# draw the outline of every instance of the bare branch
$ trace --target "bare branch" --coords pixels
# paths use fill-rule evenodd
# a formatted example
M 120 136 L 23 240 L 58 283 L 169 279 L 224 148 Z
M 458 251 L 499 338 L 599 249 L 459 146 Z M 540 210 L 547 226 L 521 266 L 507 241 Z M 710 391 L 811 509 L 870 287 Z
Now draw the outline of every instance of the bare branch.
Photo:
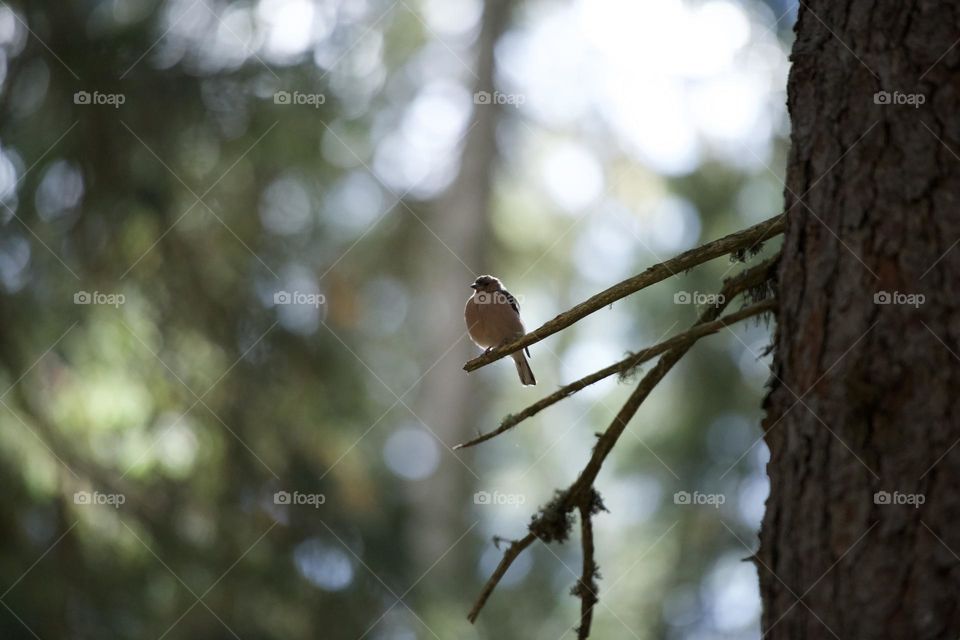
M 581 521 L 581 544 L 583 556 L 581 577 L 571 593 L 581 599 L 581 620 L 578 629 L 578 639 L 583 640 L 589 637 L 592 620 L 593 608 L 598 601 L 598 588 L 597 581 L 600 577 L 598 567 L 594 558 L 594 547 L 592 523 L 592 517 L 598 510 L 605 510 L 598 494 L 594 491 L 589 501 L 585 501 L 578 505 Z
M 681 346 L 690 346 L 699 339 L 717 332 L 740 321 L 774 310 L 776 306 L 776 299 L 770 298 L 727 315 L 711 322 L 696 324 L 690 329 L 657 344 L 632 354 L 620 361 L 566 385 L 516 414 L 511 414 L 505 417 L 498 428 L 464 443 L 453 446 L 453 450 L 471 447 L 491 439 L 507 431 L 546 408 L 601 380 L 616 374 L 624 374 L 634 369 L 641 364 L 671 349 Z
M 619 283 L 595 295 L 512 342 L 492 350 L 467 362 L 462 369 L 470 372 L 535 343 L 571 325 L 586 316 L 642 289 L 657 283 L 669 277 L 720 256 L 750 248 L 783 232 L 785 224 L 785 216 L 781 214 L 758 224 L 683 253 L 661 263 L 651 266 L 642 273 Z
M 520 553 L 537 537 L 535 531 L 543 529 L 546 521 L 556 522 L 585 501 L 587 495 L 593 492 L 593 483 L 606 457 L 642 402 L 654 387 L 683 355 L 687 349 L 682 348 L 666 353 L 657 364 L 641 381 L 597 443 L 590 460 L 575 482 L 566 490 L 562 492 L 536 515 L 529 526 L 530 532 L 522 539 L 512 544 L 507 551 L 468 615 L 468 620 L 474 622 L 486 601 L 509 567 Z M 562 541 L 566 538 L 565 532 L 555 538 Z
M 512 543 L 505 553 L 498 566 L 485 585 L 474 605 L 467 617 L 470 622 L 474 623 L 480 611 L 492 592 L 514 561 L 537 537 L 532 533 L 528 533 L 525 537 Z
M 568 491 L 569 497 L 567 503 L 570 509 L 578 503 L 582 494 L 592 489 L 593 482 L 600 470 L 605 459 L 639 407 L 653 389 L 693 345 L 692 343 L 676 347 L 663 355 L 654 367 L 644 377 L 595 446 L 591 457 L 581 474 Z M 779 254 L 747 270 L 726 282 L 721 291 L 726 294 L 730 289 L 751 283 L 755 286 L 765 282 L 769 277 L 779 258 Z M 725 294 L 718 305 L 709 307 L 702 312 L 698 322 L 704 324 L 717 319 L 731 298 Z
M 565 540 L 569 531 L 568 514 L 575 508 L 582 509 L 594 504 L 594 497 L 598 497 L 593 484 L 606 458 L 643 402 L 657 385 L 692 346 L 691 340 L 666 351 L 654 367 L 643 378 L 607 428 L 600 436 L 587 463 L 576 480 L 565 491 L 558 491 L 555 497 L 535 515 L 528 528 L 529 532 L 524 538 L 511 544 L 494 573 L 488 581 L 468 616 L 469 621 L 474 622 L 491 593 L 514 560 L 538 537 L 545 542 Z M 718 305 L 709 307 L 701 313 L 697 323 L 705 325 L 717 320 L 733 295 L 732 290 L 744 291 L 749 288 L 763 285 L 768 279 L 779 258 L 779 254 L 726 281 L 721 291 L 725 294 Z M 596 601 L 594 588 L 592 601 L 587 608 L 582 600 L 582 617 L 592 619 L 592 608 Z M 590 626 L 581 624 L 580 637 L 585 638 Z M 592 523 L 589 530 L 581 531 L 584 537 L 589 536 L 592 546 Z
M 461 444 L 454 446 L 454 450 L 471 447 L 491 439 L 505 432 L 548 407 L 609 376 L 630 371 L 640 364 L 669 350 L 681 346 L 688 347 L 704 336 L 714 333 L 726 326 L 773 309 L 775 303 L 763 301 L 722 318 L 697 322 L 687 331 L 662 342 L 637 352 L 618 362 L 562 387 L 516 414 L 510 414 L 504 418 L 498 428 Z M 717 311 L 717 315 L 739 294 L 765 282 L 779 257 L 778 254 L 724 281 L 718 299 L 723 301 Z

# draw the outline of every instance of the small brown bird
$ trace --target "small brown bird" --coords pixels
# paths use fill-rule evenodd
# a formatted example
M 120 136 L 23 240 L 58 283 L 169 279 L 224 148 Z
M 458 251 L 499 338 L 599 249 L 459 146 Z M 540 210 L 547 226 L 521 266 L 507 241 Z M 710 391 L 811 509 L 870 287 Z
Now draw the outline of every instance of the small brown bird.
M 527 333 L 520 318 L 519 306 L 515 298 L 503 288 L 499 279 L 489 275 L 481 275 L 470 286 L 475 292 L 467 301 L 465 308 L 465 319 L 469 335 L 476 344 L 488 351 L 519 337 Z M 512 354 L 522 385 L 536 385 L 536 379 L 522 350 Z

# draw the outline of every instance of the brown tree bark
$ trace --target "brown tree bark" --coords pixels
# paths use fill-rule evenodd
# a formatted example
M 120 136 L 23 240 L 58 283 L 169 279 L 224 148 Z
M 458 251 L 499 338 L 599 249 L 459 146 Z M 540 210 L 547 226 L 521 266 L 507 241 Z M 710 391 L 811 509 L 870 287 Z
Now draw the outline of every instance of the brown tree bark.
M 764 608 L 762 627 L 768 638 L 957 638 L 960 634 L 960 482 L 960 409 L 956 404 L 960 383 L 960 244 L 960 157 L 960 9 L 954 3 L 918 1 L 814 0 L 801 3 L 787 91 L 793 132 L 786 187 L 787 226 L 779 275 L 778 331 L 771 389 L 766 401 L 765 438 L 772 454 L 768 469 L 771 485 L 757 562 Z M 910 94 L 922 94 L 923 105 L 897 104 Z M 883 504 L 888 493 L 892 502 L 923 499 L 923 505 Z M 915 306 L 903 294 L 923 294 L 923 303 Z

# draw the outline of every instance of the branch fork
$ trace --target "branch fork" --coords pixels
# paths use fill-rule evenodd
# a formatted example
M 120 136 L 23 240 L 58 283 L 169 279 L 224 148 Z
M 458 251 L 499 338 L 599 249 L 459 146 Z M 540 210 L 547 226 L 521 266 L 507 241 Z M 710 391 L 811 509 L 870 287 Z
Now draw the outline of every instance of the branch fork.
M 598 437 L 590 458 L 575 481 L 566 489 L 557 491 L 552 499 L 533 516 L 524 537 L 511 542 L 497 567 L 485 584 L 467 617 L 473 624 L 493 591 L 517 557 L 538 540 L 544 543 L 567 541 L 573 527 L 575 509 L 579 514 L 581 544 L 583 555 L 581 576 L 570 592 L 581 600 L 581 619 L 577 629 L 579 640 L 589 637 L 594 607 L 598 600 L 599 570 L 594 558 L 593 517 L 606 509 L 594 483 L 605 461 L 629 422 L 658 383 L 698 340 L 740 321 L 777 310 L 777 303 L 770 286 L 779 258 L 778 254 L 725 280 L 719 292 L 718 303 L 705 309 L 689 329 L 655 345 L 630 354 L 620 361 L 566 385 L 518 413 L 506 416 L 498 428 L 454 447 L 458 449 L 474 446 L 498 436 L 544 409 L 605 378 L 617 374 L 623 379 L 631 374 L 640 364 L 659 356 L 657 364 L 645 374 L 611 423 Z M 783 232 L 785 216 L 781 214 L 752 227 L 709 243 L 651 267 L 642 273 L 605 290 L 518 339 L 489 351 L 463 365 L 466 371 L 472 371 L 537 342 L 567 327 L 597 310 L 668 277 L 724 254 L 731 254 L 740 261 L 755 253 L 762 242 Z M 741 293 L 749 303 L 738 311 L 722 315 L 729 303 Z

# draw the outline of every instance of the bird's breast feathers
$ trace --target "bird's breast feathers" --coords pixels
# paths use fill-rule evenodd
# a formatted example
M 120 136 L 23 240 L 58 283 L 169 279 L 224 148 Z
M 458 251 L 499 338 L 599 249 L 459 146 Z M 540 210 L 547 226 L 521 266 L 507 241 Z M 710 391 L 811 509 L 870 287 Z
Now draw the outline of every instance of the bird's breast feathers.
M 488 293 L 481 298 L 481 294 L 476 294 L 468 299 L 465 310 L 465 319 L 471 337 L 475 343 L 484 348 L 494 346 L 523 334 L 524 328 L 519 316 L 512 303 L 512 297 L 504 292 L 498 296 L 492 296 Z

